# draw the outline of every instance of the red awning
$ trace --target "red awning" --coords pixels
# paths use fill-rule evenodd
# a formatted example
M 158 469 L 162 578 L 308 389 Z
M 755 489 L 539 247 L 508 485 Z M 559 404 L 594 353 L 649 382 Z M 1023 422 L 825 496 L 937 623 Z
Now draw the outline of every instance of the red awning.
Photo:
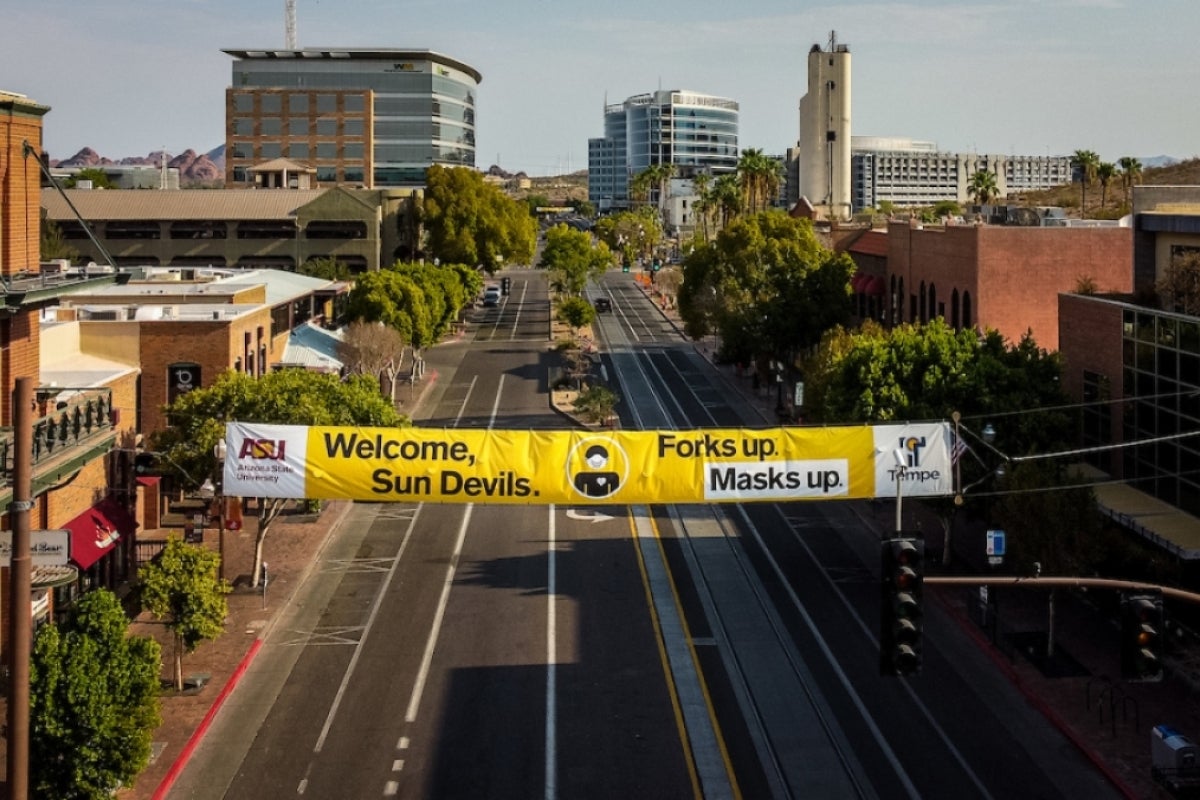
M 876 275 L 868 281 L 863 290 L 866 294 L 873 295 L 885 295 L 886 287 L 885 279 Z
M 850 284 L 855 293 L 859 293 L 862 292 L 862 285 L 867 276 L 861 273 L 856 273 L 852 276 Z
M 136 522 L 120 505 L 110 498 L 106 498 L 72 520 L 64 526 L 71 533 L 70 552 L 71 560 L 79 567 L 86 570 L 107 553 L 113 549 L 122 535 L 132 534 L 136 528 Z

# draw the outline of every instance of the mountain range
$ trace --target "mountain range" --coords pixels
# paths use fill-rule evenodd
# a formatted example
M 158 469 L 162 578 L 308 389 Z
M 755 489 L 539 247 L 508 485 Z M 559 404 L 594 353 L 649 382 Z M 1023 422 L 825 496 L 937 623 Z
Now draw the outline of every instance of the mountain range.
M 154 151 L 143 157 L 127 157 L 115 160 L 100 155 L 90 147 L 85 147 L 68 159 L 50 159 L 50 167 L 94 168 L 109 165 L 129 166 L 142 165 L 160 167 L 165 155 L 168 168 L 175 168 L 179 170 L 181 186 L 218 186 L 223 183 L 225 171 L 225 147 L 222 145 L 199 155 L 192 148 L 174 156 L 163 151 Z

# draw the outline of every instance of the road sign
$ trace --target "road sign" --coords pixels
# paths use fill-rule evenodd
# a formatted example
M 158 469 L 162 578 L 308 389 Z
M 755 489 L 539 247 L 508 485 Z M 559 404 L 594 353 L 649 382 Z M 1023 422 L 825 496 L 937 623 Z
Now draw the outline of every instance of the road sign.
M 69 551 L 70 533 L 66 530 L 30 530 L 31 565 L 35 567 L 48 566 L 66 566 L 69 561 Z M 0 531 L 0 566 L 7 566 L 11 565 L 12 547 L 12 531 Z
M 1006 553 L 1006 536 L 1005 531 L 996 529 L 986 531 L 986 554 L 989 558 L 989 563 L 995 565 L 1001 564 Z

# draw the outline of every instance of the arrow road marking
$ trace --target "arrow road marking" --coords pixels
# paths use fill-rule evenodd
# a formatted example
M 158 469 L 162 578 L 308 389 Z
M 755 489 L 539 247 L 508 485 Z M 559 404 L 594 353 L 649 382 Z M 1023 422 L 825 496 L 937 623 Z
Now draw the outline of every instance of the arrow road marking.
M 587 514 L 570 509 L 565 513 L 569 519 L 588 521 L 595 523 L 614 519 L 611 516 L 598 512 L 594 514 Z

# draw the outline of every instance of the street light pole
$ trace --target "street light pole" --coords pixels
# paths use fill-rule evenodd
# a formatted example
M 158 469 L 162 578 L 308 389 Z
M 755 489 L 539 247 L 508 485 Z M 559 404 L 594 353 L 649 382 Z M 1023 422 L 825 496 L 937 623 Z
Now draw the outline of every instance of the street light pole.
M 214 456 L 216 457 L 218 478 L 216 482 L 216 495 L 218 510 L 218 531 L 219 567 L 218 576 L 221 581 L 225 581 L 226 575 L 225 519 L 226 506 L 226 501 L 223 491 L 223 479 L 225 459 L 227 454 L 227 446 L 224 440 L 220 438 L 214 448 Z
M 893 451 L 895 461 L 896 489 L 896 499 L 895 530 L 898 535 L 903 530 L 902 521 L 902 491 L 903 481 L 908 467 L 906 458 L 903 449 L 898 448 Z

